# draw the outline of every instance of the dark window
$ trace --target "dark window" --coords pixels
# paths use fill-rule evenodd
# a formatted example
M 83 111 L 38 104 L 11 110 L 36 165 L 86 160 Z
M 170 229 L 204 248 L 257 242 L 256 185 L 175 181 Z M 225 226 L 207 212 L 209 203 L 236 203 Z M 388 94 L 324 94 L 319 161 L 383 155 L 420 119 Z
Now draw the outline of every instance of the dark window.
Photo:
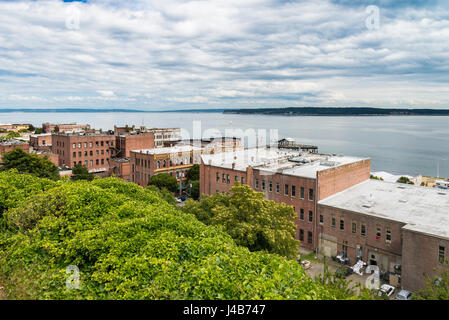
M 304 210 L 302 207 L 300 210 L 300 218 L 299 216 L 300 220 L 304 220 Z
M 73 152 L 73 157 L 76 158 L 76 152 Z
M 357 223 L 356 222 L 352 222 L 352 233 L 356 233 L 357 231 Z
M 439 261 L 440 263 L 444 263 L 445 259 L 445 247 L 443 246 L 439 246 Z
M 344 230 L 344 219 L 340 219 L 340 230 Z
M 296 187 L 293 185 L 292 184 L 291 191 L 291 196 L 294 197 L 295 197 L 296 193 Z
M 280 193 L 280 184 L 278 183 L 276 183 L 276 193 Z
M 262 180 L 262 190 L 265 190 L 265 180 Z
M 218 171 L 216 174 L 216 181 L 219 182 L 220 178 L 220 174 Z
M 300 198 L 303 199 L 304 199 L 304 194 L 305 190 L 304 192 L 304 187 L 300 187 Z
M 324 224 L 324 219 L 323 215 L 320 214 L 319 217 L 319 222 L 321 225 Z
M 366 226 L 363 222 L 361 225 L 361 235 L 364 236 L 366 235 Z
M 301 229 L 299 231 L 299 240 L 302 241 L 304 240 L 304 231 L 305 230 Z
M 309 210 L 309 215 L 308 216 L 309 222 L 312 222 L 313 220 L 313 212 Z
M 387 243 L 391 243 L 391 231 L 390 229 L 386 229 L 386 241 Z
M 309 200 L 314 200 L 314 198 L 313 189 L 309 189 Z
M 285 184 L 284 191 L 285 195 L 287 195 L 288 197 L 289 193 L 289 185 L 287 184 Z
M 335 217 L 332 217 L 331 220 L 331 227 L 335 228 L 336 226 L 336 221 Z
M 272 187 L 272 181 L 269 181 L 269 192 L 272 192 L 273 188 Z
M 381 229 L 382 228 L 378 227 L 376 229 L 376 240 L 380 240 L 381 236 Z
M 308 243 L 311 244 L 312 242 L 312 232 L 310 231 L 308 231 Z

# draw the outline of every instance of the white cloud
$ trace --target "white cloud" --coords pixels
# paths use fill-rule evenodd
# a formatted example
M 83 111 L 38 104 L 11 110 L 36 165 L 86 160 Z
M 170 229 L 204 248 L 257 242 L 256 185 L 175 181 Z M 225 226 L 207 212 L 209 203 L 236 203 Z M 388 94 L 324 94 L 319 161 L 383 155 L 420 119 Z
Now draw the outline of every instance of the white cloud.
M 443 7 L 381 7 L 380 30 L 369 31 L 365 26 L 365 7 L 338 4 L 327 0 L 293 2 L 269 0 L 210 0 L 206 1 L 142 0 L 121 2 L 100 0 L 74 4 L 53 0 L 41 1 L 0 2 L 0 78 L 3 94 L 0 98 L 0 106 L 11 106 L 11 102 L 18 101 L 21 106 L 75 106 L 90 107 L 94 101 L 96 107 L 138 107 L 146 105 L 154 109 L 208 106 L 242 107 L 304 105 L 323 105 L 346 106 L 357 105 L 413 107 L 448 107 L 449 31 L 448 9 Z M 74 6 L 79 11 L 79 29 L 67 28 L 66 21 Z

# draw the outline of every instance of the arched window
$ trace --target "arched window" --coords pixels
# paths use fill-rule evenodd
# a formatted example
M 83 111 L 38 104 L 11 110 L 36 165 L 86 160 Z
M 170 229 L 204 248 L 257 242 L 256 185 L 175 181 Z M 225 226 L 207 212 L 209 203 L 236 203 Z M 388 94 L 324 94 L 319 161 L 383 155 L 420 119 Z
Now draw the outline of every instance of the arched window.
M 157 167 L 159 170 L 160 166 L 160 161 L 158 159 L 157 163 Z

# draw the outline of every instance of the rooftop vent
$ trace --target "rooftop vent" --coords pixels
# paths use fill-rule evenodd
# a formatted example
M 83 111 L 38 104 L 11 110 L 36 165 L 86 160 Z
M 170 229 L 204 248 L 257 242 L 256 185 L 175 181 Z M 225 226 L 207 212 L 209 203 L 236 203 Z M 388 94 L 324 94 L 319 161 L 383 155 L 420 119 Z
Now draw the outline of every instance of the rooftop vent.
M 407 189 L 403 186 L 399 186 L 396 188 L 403 189 Z
M 405 199 L 399 199 L 399 202 L 403 203 L 407 203 L 409 201 Z
M 371 208 L 372 206 L 372 204 L 363 204 L 362 206 L 366 208 Z
M 442 192 L 438 192 L 439 195 L 447 195 L 447 194 Z

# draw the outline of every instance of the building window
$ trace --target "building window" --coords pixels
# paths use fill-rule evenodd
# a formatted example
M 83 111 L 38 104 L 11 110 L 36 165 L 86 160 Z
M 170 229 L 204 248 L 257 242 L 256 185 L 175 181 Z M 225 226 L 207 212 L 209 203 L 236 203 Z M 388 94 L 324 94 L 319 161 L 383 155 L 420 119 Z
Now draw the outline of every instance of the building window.
M 272 192 L 273 188 L 272 187 L 272 181 L 269 181 L 269 192 Z
M 84 156 L 87 156 L 88 155 L 87 151 L 84 151 Z
M 336 226 L 336 221 L 335 217 L 332 216 L 331 219 L 331 227 L 335 228 Z
M 88 161 L 86 159 L 84 162 L 84 166 L 87 167 L 88 163 Z
M 94 142 L 96 143 L 96 147 L 100 146 L 99 145 L 99 141 Z
M 299 215 L 300 220 L 304 220 L 304 209 L 302 208 L 300 208 L 300 217 Z
M 299 231 L 299 240 L 302 241 L 304 240 L 304 231 L 305 230 L 301 229 Z
M 96 159 L 96 165 L 99 165 L 99 159 Z
M 73 164 L 73 167 L 77 166 L 76 165 L 76 160 Z
M 87 142 L 84 142 L 84 148 L 87 148 Z
M 305 192 L 304 187 L 300 187 L 300 199 L 304 199 L 304 194 Z
M 218 172 L 216 172 L 216 182 L 219 182 L 220 178 L 220 173 Z
M 344 258 L 345 257 L 347 257 L 348 247 L 348 241 L 345 241 L 344 239 L 342 246 L 342 250 Z
M 73 157 L 76 158 L 76 152 L 73 152 Z
M 81 148 L 81 143 L 78 143 L 78 148 Z
M 382 228 L 378 227 L 376 229 L 376 240 L 380 240 L 381 236 L 381 229 Z
M 90 165 L 92 168 L 93 164 L 93 160 L 90 160 Z
M 354 235 L 357 231 L 357 223 L 353 221 L 352 224 L 352 233 L 354 233 Z
M 287 184 L 285 184 L 284 192 L 287 197 L 289 194 L 289 185 Z
M 265 180 L 262 180 L 262 190 L 265 190 L 266 186 Z
M 276 193 L 278 193 L 279 195 L 280 191 L 280 184 L 278 183 L 276 183 Z
M 241 183 L 244 184 L 245 184 L 245 179 L 243 176 L 241 179 Z
M 239 181 L 239 177 L 237 176 L 235 176 L 235 181 L 238 182 Z M 258 180 L 257 183 L 258 185 Z M 257 187 L 256 186 L 256 188 L 257 188 Z
M 160 160 L 158 160 L 157 163 L 157 169 L 161 168 L 160 167 Z
M 390 229 L 386 229 L 386 243 L 391 243 L 391 231 Z
M 257 179 L 255 179 L 255 188 L 258 189 L 259 187 L 259 180 Z
M 320 214 L 319 217 L 319 224 L 322 225 L 324 224 L 324 218 L 322 214 Z
M 309 189 L 309 200 L 314 200 L 314 198 L 313 189 Z
M 296 196 L 296 187 L 293 185 L 292 184 L 291 191 L 291 196 L 294 197 Z
M 361 225 L 361 236 L 366 236 L 366 226 L 363 222 Z
M 344 230 L 344 219 L 341 219 L 340 217 L 340 230 Z
M 310 231 L 308 231 L 308 243 L 311 244 L 312 242 L 312 237 L 313 239 L 312 232 Z
M 72 146 L 74 150 L 76 147 L 76 143 L 72 143 L 74 144 Z M 58 141 L 58 143 L 59 143 L 59 142 Z
M 104 162 L 104 159 L 101 159 L 101 163 L 103 166 Z
M 310 209 L 309 212 L 308 218 L 309 222 L 313 222 L 313 213 Z
M 226 183 L 226 174 L 223 173 L 222 176 L 222 183 Z
M 230 175 L 227 175 L 227 184 L 230 184 Z
M 439 261 L 442 265 L 444 263 L 445 259 L 445 247 L 443 246 L 439 246 Z
M 93 157 L 93 151 L 92 150 L 89 152 L 91 157 L 92 155 Z
M 91 141 L 89 144 L 90 149 L 91 148 L 93 147 L 93 143 Z
M 104 146 L 104 141 L 101 141 L 100 144 L 102 146 Z

